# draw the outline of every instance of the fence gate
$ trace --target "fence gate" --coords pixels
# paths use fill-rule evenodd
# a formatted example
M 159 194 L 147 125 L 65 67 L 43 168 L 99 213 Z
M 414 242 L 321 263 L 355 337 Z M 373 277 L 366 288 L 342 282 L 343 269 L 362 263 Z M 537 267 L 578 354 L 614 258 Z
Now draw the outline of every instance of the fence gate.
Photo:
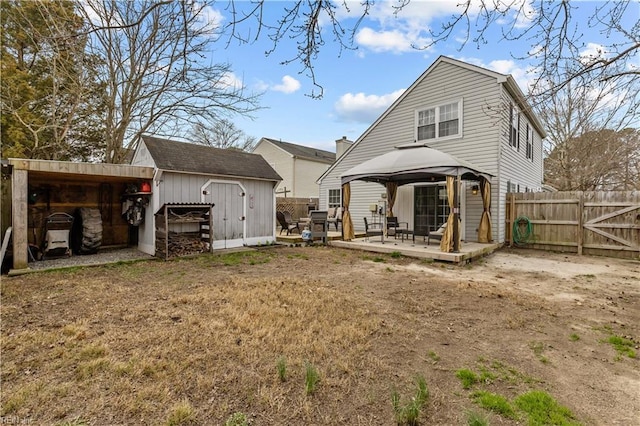
M 640 191 L 592 191 L 586 192 L 575 191 L 571 192 L 539 193 L 508 193 L 506 238 L 513 243 L 512 228 L 515 221 L 519 218 L 523 218 L 531 224 L 532 233 L 527 241 L 519 243 L 528 247 L 548 250 L 569 251 L 588 254 L 627 258 L 640 258 Z
M 582 229 L 583 239 L 582 249 L 607 250 L 617 250 L 635 252 L 640 254 L 640 200 L 621 196 L 626 193 L 608 192 L 596 192 L 594 193 L 584 193 Z

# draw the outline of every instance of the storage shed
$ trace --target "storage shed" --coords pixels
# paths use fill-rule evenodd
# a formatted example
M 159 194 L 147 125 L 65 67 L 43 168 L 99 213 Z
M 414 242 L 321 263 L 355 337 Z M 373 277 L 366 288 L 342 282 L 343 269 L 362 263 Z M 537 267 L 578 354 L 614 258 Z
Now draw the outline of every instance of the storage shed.
M 155 171 L 152 184 L 152 196 L 143 221 L 140 225 L 138 247 L 141 251 L 154 255 L 156 251 L 156 236 L 155 215 L 166 205 L 207 204 L 212 205 L 213 249 L 238 247 L 246 245 L 268 244 L 275 241 L 275 188 L 282 179 L 262 156 L 233 149 L 222 149 L 148 136 L 144 136 L 132 158 L 131 165 L 153 167 Z

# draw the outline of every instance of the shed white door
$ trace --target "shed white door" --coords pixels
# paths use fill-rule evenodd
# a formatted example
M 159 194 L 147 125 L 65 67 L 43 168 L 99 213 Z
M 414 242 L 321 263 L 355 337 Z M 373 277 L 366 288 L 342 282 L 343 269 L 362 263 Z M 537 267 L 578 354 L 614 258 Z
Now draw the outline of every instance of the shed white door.
M 245 215 L 244 208 L 244 202 L 245 194 L 240 185 L 233 183 L 210 183 L 207 189 L 208 193 L 205 197 L 207 203 L 213 203 L 214 248 L 222 248 L 239 247 L 244 244 Z

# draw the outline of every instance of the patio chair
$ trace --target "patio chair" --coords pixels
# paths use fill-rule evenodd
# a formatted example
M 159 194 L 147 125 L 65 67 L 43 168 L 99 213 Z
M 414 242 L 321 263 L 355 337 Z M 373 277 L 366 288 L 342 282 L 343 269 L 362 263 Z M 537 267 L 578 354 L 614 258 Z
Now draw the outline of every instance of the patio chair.
M 445 223 L 440 226 L 436 231 L 430 231 L 427 236 L 427 245 L 428 245 L 431 239 L 438 240 L 436 241 L 441 241 L 443 235 L 447 225 L 446 221 Z
M 382 239 L 383 231 L 382 224 L 380 223 L 373 223 L 369 224 L 366 217 L 363 218 L 364 221 L 365 227 L 365 240 L 367 240 L 368 241 L 370 236 L 381 236 Z
M 397 219 L 397 217 L 391 217 L 391 216 L 386 218 L 387 228 L 387 236 L 389 237 L 393 236 L 397 239 L 397 228 L 399 227 L 399 223 Z
M 297 229 L 298 233 L 300 233 L 300 230 L 298 222 L 294 222 L 291 218 L 290 213 L 286 212 L 282 212 L 278 211 L 276 215 L 279 223 L 281 227 L 280 234 L 286 229 L 287 233 L 286 235 L 290 235 L 293 230 Z
M 338 224 L 342 222 L 342 207 L 338 207 L 336 208 L 331 208 L 328 210 L 328 214 L 327 221 L 329 224 L 334 224 L 336 232 L 338 229 Z

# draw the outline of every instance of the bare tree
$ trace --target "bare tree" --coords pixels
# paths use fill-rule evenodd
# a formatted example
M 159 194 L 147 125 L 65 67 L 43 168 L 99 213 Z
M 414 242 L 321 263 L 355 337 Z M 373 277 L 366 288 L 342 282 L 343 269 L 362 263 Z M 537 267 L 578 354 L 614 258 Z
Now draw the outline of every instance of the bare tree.
M 106 161 L 117 163 L 124 160 L 128 151 L 135 147 L 144 132 L 170 136 L 196 122 L 217 120 L 224 116 L 237 113 L 246 114 L 257 109 L 258 94 L 245 93 L 244 87 L 234 80 L 230 64 L 212 62 L 207 56 L 216 37 L 215 29 L 206 19 L 204 12 L 205 4 L 192 1 L 166 2 L 115 0 L 83 0 L 81 9 L 87 22 L 91 53 L 102 58 L 101 77 L 105 83 L 106 109 L 105 117 Z
M 429 28 L 429 36 L 423 44 L 413 46 L 417 49 L 426 49 L 451 38 L 455 33 L 460 49 L 470 42 L 479 46 L 500 40 L 489 40 L 490 29 L 498 25 L 501 29 L 501 40 L 525 40 L 530 42 L 530 52 L 512 52 L 515 58 L 528 59 L 533 54 L 537 60 L 537 85 L 548 93 L 559 90 L 577 77 L 588 75 L 591 80 L 637 87 L 640 74 L 637 61 L 640 44 L 640 25 L 637 0 L 630 0 L 596 3 L 581 2 L 579 8 L 592 7 L 586 23 L 593 31 L 604 35 L 605 44 L 588 46 L 576 20 L 585 18 L 576 16 L 577 6 L 567 0 L 558 1 L 538 0 L 525 1 L 521 0 L 487 1 L 462 0 L 457 3 L 458 12 L 443 20 L 439 27 Z M 375 0 L 364 0 L 358 3 L 344 0 L 298 0 L 288 4 L 276 20 L 267 21 L 267 7 L 278 7 L 265 0 L 255 0 L 248 4 L 235 0 L 228 0 L 227 9 L 232 17 L 227 27 L 231 38 L 242 43 L 253 42 L 266 35 L 274 44 L 268 55 L 277 49 L 278 44 L 292 40 L 297 46 L 297 52 L 283 63 L 299 62 L 317 88 L 310 96 L 322 97 L 322 87 L 315 78 L 314 63 L 327 37 L 331 38 L 343 49 L 356 49 L 354 41 L 360 26 L 375 5 Z M 345 27 L 338 15 L 338 8 L 348 11 L 353 8 L 356 21 Z M 393 5 L 396 15 L 401 18 L 412 0 L 396 0 Z
M 545 181 L 560 190 L 580 190 L 584 191 L 603 190 L 632 190 L 640 188 L 640 171 L 639 167 L 640 155 L 640 133 L 635 129 L 628 128 L 620 131 L 605 129 L 594 131 L 590 131 L 570 139 L 555 148 L 545 159 Z
M 196 123 L 193 127 L 191 133 L 192 141 L 199 144 L 217 148 L 228 149 L 236 149 L 244 151 L 250 151 L 257 141 L 255 137 L 247 135 L 241 130 L 236 127 L 234 123 L 226 119 L 221 119 L 210 125 L 200 123 Z
M 638 143 L 638 132 L 628 127 L 633 121 L 636 113 L 635 108 L 628 100 L 634 98 L 635 94 L 619 90 L 611 84 L 592 85 L 580 78 L 576 79 L 548 97 L 545 103 L 538 104 L 536 108 L 538 116 L 546 123 L 547 136 L 544 147 L 545 159 L 545 181 L 561 190 L 582 190 L 623 189 L 635 186 L 634 179 L 638 179 L 637 169 L 634 164 L 640 154 L 640 147 Z

